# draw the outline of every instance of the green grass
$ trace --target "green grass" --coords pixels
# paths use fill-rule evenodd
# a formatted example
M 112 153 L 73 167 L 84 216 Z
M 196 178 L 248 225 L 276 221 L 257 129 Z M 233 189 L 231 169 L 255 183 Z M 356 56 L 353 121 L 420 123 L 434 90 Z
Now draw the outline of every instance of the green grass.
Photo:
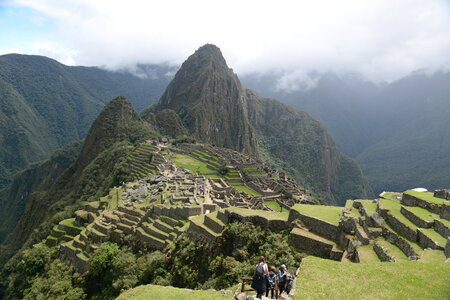
M 366 211 L 367 215 L 371 216 L 372 214 L 376 212 L 377 208 L 377 204 L 371 200 L 355 200 L 355 202 L 359 202 L 363 206 L 365 211 Z
M 450 286 L 447 281 L 450 276 L 450 264 L 440 263 L 422 263 L 410 262 L 386 263 L 380 262 L 364 264 L 342 263 L 310 256 L 302 261 L 300 274 L 297 278 L 295 300 L 306 299 L 395 299 L 448 299 L 450 294 Z
M 120 188 L 112 188 L 106 196 L 100 198 L 100 201 L 107 201 L 108 204 L 107 205 L 106 209 L 108 210 L 112 210 L 117 209 L 119 200 L 123 191 L 122 188 L 118 187 Z M 108 199 L 109 194 L 110 195 L 113 197 L 110 199 Z
M 427 249 L 423 251 L 423 253 L 418 261 L 421 262 L 441 262 L 441 263 L 445 262 L 446 258 L 443 251 L 439 250 L 438 250 Z
M 296 210 L 301 213 L 308 216 L 323 220 L 334 225 L 338 225 L 340 220 L 340 214 L 344 208 L 342 207 L 333 206 L 311 205 L 301 204 L 297 204 L 290 208 Z
M 259 197 L 257 196 L 261 196 L 262 195 L 258 193 L 252 189 L 244 185 L 232 185 L 235 189 L 241 192 L 243 192 L 249 195 Z
M 199 215 L 197 216 L 191 217 L 189 220 L 193 223 L 200 227 L 202 227 L 207 230 L 210 234 L 217 237 L 218 236 L 220 236 L 221 235 L 215 232 L 207 226 L 204 224 L 205 216 L 206 215 Z
M 383 194 L 383 198 L 387 199 L 396 200 L 401 200 L 402 196 L 402 194 L 401 193 L 393 192 L 384 192 Z
M 445 247 L 447 239 L 445 238 L 437 232 L 432 228 L 419 228 L 418 230 L 422 232 L 428 237 L 439 244 L 440 246 Z
M 73 227 L 81 230 L 85 227 L 76 225 L 75 220 L 75 218 L 70 218 L 68 219 L 63 220 L 58 224 L 64 225 L 69 227 Z
M 209 291 L 189 290 L 180 288 L 159 286 L 155 285 L 142 285 L 122 293 L 116 300 L 142 300 L 153 299 L 176 300 L 190 300 L 194 299 L 199 300 L 220 300 L 231 299 L 235 296 L 232 294 L 226 296 L 217 291 Z
M 373 249 L 373 245 L 371 244 L 368 245 L 360 246 L 357 248 L 359 255 L 360 261 L 361 263 L 365 263 L 380 262 L 380 261 L 377 255 Z
M 280 205 L 274 200 L 265 200 L 264 203 L 270 208 L 277 212 L 281 212 L 283 211 L 283 207 Z M 286 208 L 285 211 L 287 211 Z
M 397 201 L 396 200 L 380 199 L 380 206 L 381 208 L 389 210 L 390 213 L 398 220 L 405 225 L 414 230 L 416 230 L 417 226 L 404 216 L 400 211 L 400 209 L 402 205 Z
M 433 222 L 435 218 L 436 219 L 439 219 L 439 215 L 432 213 L 429 211 L 423 208 L 419 207 L 410 207 L 404 206 L 404 208 L 412 213 L 421 219 L 428 222 Z
M 450 202 L 443 199 L 435 197 L 434 196 L 432 192 L 418 192 L 410 190 L 409 190 L 405 192 L 404 193 L 415 197 L 438 205 L 441 205 L 445 203 L 449 203 Z
M 382 225 L 392 232 L 396 233 L 398 235 L 407 242 L 409 243 L 416 253 L 420 255 L 423 251 L 423 249 L 419 246 L 417 242 L 413 242 L 409 240 L 405 239 L 407 238 L 402 237 L 402 235 L 392 228 L 389 224 L 385 223 L 386 224 Z
M 244 216 L 260 216 L 269 220 L 280 220 L 287 221 L 288 217 L 288 213 L 286 212 L 272 212 L 260 210 L 247 209 L 243 208 L 234 207 L 226 208 L 229 212 L 233 212 L 239 215 Z
M 395 259 L 395 262 L 408 260 L 408 258 L 401 249 L 385 240 L 381 238 L 380 238 L 376 240 L 376 244 L 377 244 L 382 247 L 388 249 L 387 254 Z
M 188 155 L 180 154 L 174 154 L 171 158 L 171 160 L 175 165 L 189 169 L 191 172 L 196 173 L 206 174 L 207 173 L 215 173 L 215 171 L 207 167 L 207 164 L 196 159 Z

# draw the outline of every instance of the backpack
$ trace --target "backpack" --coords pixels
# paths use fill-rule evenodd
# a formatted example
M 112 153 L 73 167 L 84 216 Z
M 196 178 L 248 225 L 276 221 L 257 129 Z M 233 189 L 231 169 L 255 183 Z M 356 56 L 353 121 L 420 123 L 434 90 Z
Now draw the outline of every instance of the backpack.
M 264 264 L 258 264 L 256 268 L 255 275 L 256 278 L 261 279 L 263 278 L 265 273 L 264 270 Z

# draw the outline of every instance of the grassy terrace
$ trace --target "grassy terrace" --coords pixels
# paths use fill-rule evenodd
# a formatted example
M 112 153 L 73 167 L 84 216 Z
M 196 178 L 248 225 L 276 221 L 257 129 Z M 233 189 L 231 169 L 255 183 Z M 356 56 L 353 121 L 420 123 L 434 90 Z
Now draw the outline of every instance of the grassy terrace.
M 380 199 L 380 208 L 389 210 L 390 213 L 403 224 L 414 230 L 416 230 L 417 226 L 404 216 L 400 211 L 402 205 L 397 201 L 396 200 Z
M 355 202 L 359 202 L 364 208 L 364 209 L 369 216 L 376 212 L 377 208 L 377 204 L 371 200 L 355 200 Z
M 189 300 L 193 299 L 202 300 L 221 300 L 230 299 L 234 296 L 227 295 L 223 295 L 217 291 L 208 291 L 190 290 L 168 286 L 148 285 L 142 285 L 127 291 L 121 294 L 116 300 L 136 300 L 153 299 L 176 300 Z
M 418 192 L 410 190 L 409 190 L 405 192 L 404 193 L 415 197 L 438 205 L 443 205 L 444 203 L 449 204 L 450 204 L 450 202 L 443 199 L 434 197 L 432 192 Z
M 73 227 L 81 230 L 85 228 L 82 226 L 80 226 L 76 225 L 75 220 L 75 218 L 70 218 L 68 219 L 63 220 L 58 224 L 64 225 L 69 227 Z
M 234 187 L 237 190 L 241 192 L 243 192 L 249 195 L 258 197 L 262 195 L 258 193 L 257 192 L 250 188 L 245 185 L 241 184 L 237 184 L 235 185 L 230 183 L 230 185 Z
M 343 208 L 341 207 L 332 206 L 312 205 L 301 204 L 297 204 L 290 208 L 296 210 L 301 213 L 308 216 L 323 220 L 334 225 L 338 225 L 340 220 L 340 214 Z
M 450 277 L 450 265 L 442 263 L 425 263 L 407 262 L 389 263 L 377 262 L 365 264 L 342 263 L 310 256 L 302 260 L 301 271 L 297 280 L 295 300 L 304 299 L 418 299 L 448 299 L 450 292 L 448 281 Z
M 106 201 L 108 204 L 106 208 L 106 209 L 111 210 L 117 209 L 119 200 L 123 191 L 122 188 L 112 188 L 106 196 L 100 198 L 100 201 Z M 108 196 L 111 196 L 110 200 L 109 198 L 108 200 Z
M 361 263 L 365 263 L 380 262 L 380 261 L 377 255 L 373 249 L 373 245 L 371 244 L 368 245 L 360 246 L 357 248 L 357 250 L 359 254 L 359 258 Z
M 269 207 L 275 211 L 278 212 L 282 212 L 283 210 L 282 206 L 281 206 L 274 200 L 265 200 L 264 203 Z M 285 211 L 287 211 L 286 208 Z
M 269 220 L 280 220 L 287 221 L 288 217 L 288 213 L 286 212 L 273 212 L 258 210 L 247 209 L 243 208 L 234 207 L 233 207 L 226 208 L 227 211 L 232 212 L 245 217 L 246 216 L 260 216 Z
M 401 261 L 406 261 L 409 259 L 408 258 L 401 249 L 382 238 L 380 238 L 376 240 L 376 244 L 386 249 L 389 256 L 394 257 L 396 262 Z
M 215 171 L 207 167 L 207 164 L 192 157 L 188 155 L 180 154 L 174 154 L 171 158 L 172 162 L 177 165 L 188 169 L 192 172 L 195 173 L 206 174 L 211 173 L 215 173 Z
M 212 235 L 217 237 L 217 236 L 221 235 L 215 232 L 211 229 L 205 225 L 204 226 L 205 215 L 197 215 L 199 216 L 194 216 L 189 218 L 189 220 L 195 224 L 200 227 L 202 227 L 206 230 Z
M 423 253 L 418 261 L 421 262 L 438 262 L 442 263 L 445 262 L 446 258 L 443 251 L 427 249 L 423 251 Z
M 386 199 L 397 200 L 401 200 L 402 196 L 402 194 L 401 193 L 393 192 L 383 192 L 382 194 L 382 198 Z
M 442 236 L 432 228 L 418 228 L 418 230 L 422 232 L 428 237 L 439 244 L 440 246 L 445 247 L 447 239 Z
M 412 207 L 404 206 L 404 210 L 405 209 L 409 211 L 421 219 L 425 221 L 429 221 L 430 222 L 434 221 L 434 219 L 439 219 L 439 215 L 432 213 L 429 211 L 423 208 L 419 207 Z
M 382 225 L 392 232 L 396 233 L 398 235 L 408 242 L 416 252 L 417 253 L 420 255 L 423 251 L 423 250 L 417 242 L 413 242 L 401 236 L 401 234 L 399 233 L 391 227 L 390 226 L 389 224 L 385 223 L 386 224 Z

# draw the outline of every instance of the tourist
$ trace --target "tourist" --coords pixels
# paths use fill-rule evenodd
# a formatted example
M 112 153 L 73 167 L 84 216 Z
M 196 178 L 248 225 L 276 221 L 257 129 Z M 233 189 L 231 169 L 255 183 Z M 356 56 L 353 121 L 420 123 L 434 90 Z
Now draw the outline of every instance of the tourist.
M 277 284 L 277 276 L 275 272 L 275 267 L 271 266 L 268 278 L 268 284 L 266 293 L 266 297 L 268 297 L 269 291 L 271 292 L 271 297 L 273 300 L 274 296 L 275 287 Z
M 264 256 L 260 256 L 259 261 L 260 262 L 256 265 L 255 274 L 253 278 L 252 287 L 252 288 L 256 290 L 257 294 L 256 298 L 261 298 L 266 291 L 267 289 L 267 279 L 269 276 L 268 267 L 266 263 L 265 265 L 265 260 Z
M 278 274 L 278 281 L 279 293 L 281 296 L 281 294 L 286 288 L 287 282 L 287 278 L 286 267 L 283 263 L 279 269 Z

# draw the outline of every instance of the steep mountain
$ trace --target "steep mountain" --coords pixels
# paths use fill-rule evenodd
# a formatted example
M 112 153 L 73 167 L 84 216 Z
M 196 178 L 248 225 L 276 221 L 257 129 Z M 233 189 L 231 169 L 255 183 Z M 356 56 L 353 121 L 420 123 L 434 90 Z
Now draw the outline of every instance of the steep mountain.
M 84 138 L 90 125 L 106 102 L 118 95 L 125 95 L 134 100 L 134 105 L 139 109 L 147 106 L 158 98 L 169 81 L 169 77 L 165 75 L 171 68 L 167 66 L 159 66 L 143 65 L 138 68 L 139 77 L 127 72 L 112 72 L 92 67 L 68 67 L 46 57 L 11 54 L 0 56 L 0 188 L 10 181 L 15 172 L 28 166 L 30 163 L 48 158 L 55 150 L 71 142 Z
M 430 190 L 445 187 L 450 178 L 448 167 L 450 160 L 450 139 L 448 130 L 450 123 L 450 107 L 449 102 L 450 72 L 437 72 L 429 75 L 419 72 L 388 84 L 376 85 L 360 76 L 352 75 L 338 76 L 334 74 L 310 74 L 315 84 L 308 89 L 298 89 L 294 90 L 282 89 L 277 84 L 283 79 L 283 74 L 248 75 L 244 79 L 245 83 L 261 92 L 278 98 L 298 108 L 306 111 L 326 124 L 340 149 L 359 162 L 372 187 L 376 193 L 386 190 L 402 191 L 413 186 L 424 186 Z M 301 86 L 300 82 L 296 82 L 296 86 Z
M 126 161 L 131 145 L 156 136 L 141 120 L 129 101 L 123 97 L 117 97 L 107 104 L 91 127 L 89 133 L 82 146 L 78 143 L 67 147 L 56 153 L 48 160 L 34 165 L 16 176 L 11 184 L 0 191 L 0 200 L 3 208 L 1 213 L 2 219 L 0 224 L 1 242 L 6 249 L 0 258 L 2 262 L 26 241 L 32 243 L 43 238 L 48 233 L 49 225 L 57 222 L 73 214 L 73 211 L 80 207 L 80 202 L 105 195 L 110 188 L 130 179 L 129 169 Z
M 185 61 L 157 104 L 142 113 L 149 116 L 149 111 L 157 114 L 165 109 L 170 109 L 176 112 L 189 133 L 201 141 L 261 156 L 272 165 L 286 169 L 300 184 L 310 188 L 332 202 L 342 204 L 344 200 L 350 197 L 366 197 L 371 194 L 370 189 L 365 181 L 359 168 L 355 162 L 341 154 L 323 126 L 304 112 L 294 109 L 275 100 L 263 98 L 242 86 L 237 76 L 227 65 L 219 49 L 213 45 L 205 45 L 199 49 Z
M 245 100 L 245 90 L 240 83 L 238 77 L 227 65 L 219 49 L 213 45 L 205 45 L 199 49 L 185 61 L 168 86 L 154 109 L 160 111 L 166 109 L 172 109 L 179 115 L 183 123 L 192 135 L 202 141 L 248 153 L 256 153 L 256 142 L 248 119 L 247 104 Z

